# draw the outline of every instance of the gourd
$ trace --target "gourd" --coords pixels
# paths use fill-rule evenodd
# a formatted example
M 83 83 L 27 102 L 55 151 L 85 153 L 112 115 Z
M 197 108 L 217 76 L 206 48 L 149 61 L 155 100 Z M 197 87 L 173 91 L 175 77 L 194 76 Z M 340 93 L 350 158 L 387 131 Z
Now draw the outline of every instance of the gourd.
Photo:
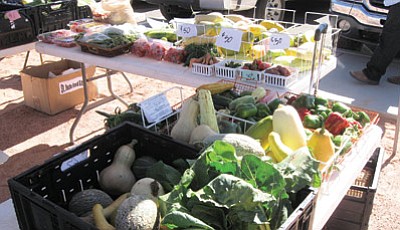
M 102 207 L 104 206 L 100 204 L 102 209 L 102 214 L 106 219 L 110 219 L 112 223 L 114 223 L 116 212 L 118 208 L 123 201 L 130 196 L 130 193 L 126 193 L 121 195 L 109 205 L 105 208 Z M 93 207 L 91 213 L 92 214 L 82 217 L 81 218 L 81 219 L 91 224 L 92 224 L 96 225 L 94 218 L 93 210 L 94 206 Z M 102 220 L 98 218 L 97 221 Z
M 103 208 L 101 204 L 95 204 L 92 209 L 94 222 L 96 227 L 100 230 L 115 230 L 115 227 L 109 223 L 103 213 Z
M 146 173 L 148 168 L 150 168 L 153 164 L 157 163 L 157 160 L 154 158 L 150 156 L 144 156 L 137 158 L 133 163 L 131 169 L 132 170 L 134 174 L 136 179 L 138 180 L 143 178 L 146 177 Z
M 265 156 L 265 152 L 260 143 L 260 142 L 249 136 L 242 134 L 229 133 L 227 134 L 218 134 L 210 136 L 204 139 L 204 143 L 206 147 L 211 145 L 212 144 L 217 140 L 221 140 L 234 146 L 236 151 L 236 155 L 238 156 L 242 156 L 250 154 L 260 156 Z
M 217 134 L 217 133 L 208 126 L 203 124 L 196 127 L 192 132 L 190 136 L 189 144 L 194 145 L 201 143 L 203 143 L 203 141 L 206 137 L 211 136 Z
M 147 177 L 139 180 L 134 184 L 131 190 L 131 195 L 146 195 L 151 197 L 155 199 L 157 199 L 158 196 L 166 194 L 162 186 L 159 182 L 152 178 L 147 178 Z
M 147 196 L 143 195 L 134 195 L 127 198 L 119 207 L 115 219 L 115 226 L 117 230 L 128 230 L 133 229 L 142 230 L 153 229 L 157 229 L 159 222 L 158 212 L 158 208 L 156 202 L 152 199 Z
M 200 125 L 207 125 L 213 130 L 218 133 L 219 133 L 219 129 L 215 110 L 211 94 L 212 93 L 208 90 L 204 89 L 200 89 L 197 93 L 199 106 L 200 114 Z
M 301 147 L 307 146 L 306 140 L 307 140 L 305 131 L 300 117 L 298 113 L 294 107 L 289 105 L 280 105 L 275 110 L 273 114 L 273 131 L 278 133 L 283 143 L 294 151 Z
M 131 170 L 131 166 L 135 159 L 136 155 L 134 150 L 134 146 L 138 141 L 135 139 L 128 144 L 120 146 L 114 156 L 112 163 L 101 171 L 100 174 L 99 182 L 101 189 L 111 195 L 120 196 L 118 195 L 129 192 L 133 185 L 137 181 L 135 177 Z
M 87 189 L 79 192 L 74 195 L 71 199 L 68 205 L 68 210 L 77 215 L 78 216 L 85 216 L 89 213 L 91 213 L 93 206 L 97 203 L 103 205 L 101 206 L 106 206 L 110 205 L 113 201 L 113 199 L 105 192 L 101 190 L 97 189 Z
M 195 100 L 193 98 L 189 98 L 188 100 L 184 102 L 180 115 L 175 125 L 173 126 L 171 130 L 171 134 L 170 134 L 172 138 L 178 140 L 188 143 L 190 138 L 191 133 L 196 126 L 198 125 L 197 122 L 197 117 L 199 113 L 199 103 Z

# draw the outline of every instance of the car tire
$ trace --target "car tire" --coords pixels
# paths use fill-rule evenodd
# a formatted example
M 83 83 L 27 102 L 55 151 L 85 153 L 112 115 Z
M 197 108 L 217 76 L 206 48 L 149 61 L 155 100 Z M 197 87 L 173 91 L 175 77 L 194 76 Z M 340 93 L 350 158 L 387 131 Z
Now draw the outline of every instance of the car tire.
M 192 12 L 188 10 L 175 6 L 171 6 L 159 5 L 159 8 L 161 13 L 168 21 L 173 19 L 174 18 L 188 18 L 192 17 Z
M 266 7 L 271 8 L 285 9 L 285 0 L 258 0 L 257 4 L 256 13 L 256 18 L 274 20 L 278 21 L 282 21 L 284 17 L 285 12 L 284 10 L 280 10 L 266 9 Z

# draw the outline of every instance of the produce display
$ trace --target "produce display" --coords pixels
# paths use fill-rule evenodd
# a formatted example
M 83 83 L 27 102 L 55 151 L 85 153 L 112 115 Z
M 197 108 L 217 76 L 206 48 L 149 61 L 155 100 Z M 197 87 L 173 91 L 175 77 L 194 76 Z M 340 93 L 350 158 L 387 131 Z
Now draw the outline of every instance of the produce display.
M 198 158 L 190 160 L 179 158 L 169 164 L 144 156 L 136 159 L 136 153 L 133 149 L 134 144 L 141 145 L 136 139 L 118 148 L 110 165 L 101 170 L 99 181 L 100 189 L 87 189 L 75 194 L 69 202 L 68 209 L 85 221 L 100 229 L 186 229 L 190 228 L 203 229 L 237 229 L 230 226 L 240 226 L 238 229 L 245 229 L 251 226 L 258 228 L 276 229 L 286 220 L 298 203 L 294 194 L 308 186 L 318 187 L 319 182 L 311 179 L 317 174 L 318 163 L 314 160 L 305 148 L 296 152 L 296 158 L 287 158 L 279 164 L 273 163 L 271 158 L 265 157 L 262 147 L 256 148 L 257 141 L 246 135 L 240 134 L 218 134 L 210 139 L 210 145 L 202 151 Z M 140 174 L 145 177 L 137 180 L 131 178 Z M 133 166 L 136 161 L 141 161 L 137 165 Z M 271 188 L 270 184 L 276 185 Z M 111 184 L 115 185 L 110 189 Z
M 101 229 L 278 229 L 296 207 L 296 193 L 307 187 L 319 188 L 335 164 L 340 164 L 339 158 L 346 156 L 352 146 L 375 119 L 366 112 L 354 109 L 343 103 L 308 94 L 290 94 L 280 97 L 260 86 L 241 89 L 237 82 L 222 81 L 199 86 L 193 96 L 183 101 L 177 115 L 156 124 L 156 130 L 165 130 L 168 123 L 170 129 L 166 133 L 174 140 L 192 145 L 201 153 L 196 160 L 179 159 L 170 164 L 147 156 L 137 157 L 135 147 L 141 144 L 136 138 L 118 148 L 111 163 L 98 173 L 98 188 L 84 190 L 74 195 L 68 206 L 70 212 Z M 298 72 L 309 69 L 315 47 L 314 30 L 308 30 L 293 37 L 290 26 L 271 21 L 252 19 L 233 14 L 210 13 L 206 15 L 196 14 L 193 22 L 197 27 L 197 36 L 186 38 L 177 36 L 176 29 L 170 28 L 142 30 L 95 23 L 91 20 L 70 22 L 71 31 L 59 31 L 49 34 L 42 34 L 39 38 L 44 42 L 54 43 L 66 47 L 84 44 L 109 49 L 128 45 L 129 55 L 174 63 L 192 68 L 196 65 L 213 66 L 218 63 L 225 68 L 288 78 Z M 147 121 L 138 105 L 133 102 L 125 112 L 118 108 L 112 113 L 97 111 L 103 117 L 107 129 L 115 127 L 126 121 L 145 126 Z M 216 46 L 216 38 L 223 28 L 234 28 L 243 31 L 239 52 Z M 286 33 L 290 38 L 290 47 L 283 49 L 268 49 L 268 39 L 276 33 Z M 322 52 L 324 61 L 332 55 L 331 50 L 324 48 Z M 241 80 L 246 80 L 244 72 L 240 72 Z M 69 34 L 72 30 L 80 34 Z

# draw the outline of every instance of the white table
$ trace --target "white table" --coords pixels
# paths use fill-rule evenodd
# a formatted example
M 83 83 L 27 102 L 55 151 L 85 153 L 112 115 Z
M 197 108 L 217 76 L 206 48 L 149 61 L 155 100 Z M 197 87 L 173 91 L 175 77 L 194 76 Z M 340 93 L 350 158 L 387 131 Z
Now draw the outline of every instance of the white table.
M 30 42 L 32 43 L 29 43 L 21 45 L 8 48 L 0 50 L 0 62 L 4 57 L 14 55 L 23 52 L 27 52 L 26 55 L 23 68 L 24 70 L 26 66 L 29 56 L 31 50 L 35 49 L 35 42 Z M 40 55 L 40 60 L 42 64 L 43 62 L 42 55 Z

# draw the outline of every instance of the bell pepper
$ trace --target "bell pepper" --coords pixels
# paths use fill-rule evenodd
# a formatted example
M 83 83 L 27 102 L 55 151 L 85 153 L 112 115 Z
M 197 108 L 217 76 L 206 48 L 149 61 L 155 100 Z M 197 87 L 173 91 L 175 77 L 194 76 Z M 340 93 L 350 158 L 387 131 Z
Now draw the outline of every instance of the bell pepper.
M 268 106 L 272 114 L 276 109 L 277 109 L 280 104 L 284 104 L 284 103 L 280 98 L 276 98 L 274 99 L 268 103 Z
M 234 116 L 241 118 L 246 118 L 254 116 L 257 114 L 257 107 L 252 103 L 245 103 L 237 105 L 236 110 Z
M 319 115 L 315 114 L 309 114 L 305 116 L 303 122 L 304 127 L 314 129 L 322 127 L 323 122 L 323 118 Z
M 263 103 L 257 103 L 256 105 L 257 109 L 257 113 L 256 116 L 261 119 L 262 118 L 266 117 L 267 116 L 272 115 L 272 114 L 267 104 Z
M 371 122 L 369 115 L 365 112 L 363 111 L 359 111 L 355 113 L 358 115 L 358 118 L 354 118 L 363 126 L 361 127 L 365 127 L 365 125 Z
M 311 114 L 311 111 L 308 109 L 304 107 L 300 108 L 298 108 L 296 109 L 302 121 L 304 120 L 305 116 Z
M 348 120 L 344 117 L 338 112 L 332 112 L 327 118 L 325 121 L 324 126 L 328 131 L 334 135 L 338 135 L 342 134 L 345 130 L 347 128 L 351 126 L 351 125 Z
M 296 100 L 292 102 L 292 106 L 294 106 L 296 108 L 300 108 L 304 107 L 308 109 L 311 109 L 315 107 L 315 96 L 308 94 L 303 94 L 298 97 L 297 98 Z
M 337 112 L 341 114 L 346 117 L 347 116 L 348 116 L 350 112 L 351 114 L 351 108 L 343 103 L 341 102 L 335 101 L 337 102 L 334 102 L 332 106 L 332 110 L 333 112 Z
M 239 125 L 237 123 L 227 120 L 222 120 L 218 122 L 218 125 L 220 133 L 237 133 Z
M 315 109 L 315 113 L 320 115 L 323 117 L 324 121 L 329 115 L 332 111 L 331 109 L 323 105 L 318 104 Z
M 349 140 L 346 141 L 343 135 L 337 135 L 333 137 L 332 138 L 333 142 L 337 148 L 341 148 L 340 152 L 339 154 L 341 155 L 347 153 L 352 146 L 352 142 Z
M 317 96 L 315 98 L 315 103 L 316 107 L 317 105 L 328 106 L 328 99 Z

